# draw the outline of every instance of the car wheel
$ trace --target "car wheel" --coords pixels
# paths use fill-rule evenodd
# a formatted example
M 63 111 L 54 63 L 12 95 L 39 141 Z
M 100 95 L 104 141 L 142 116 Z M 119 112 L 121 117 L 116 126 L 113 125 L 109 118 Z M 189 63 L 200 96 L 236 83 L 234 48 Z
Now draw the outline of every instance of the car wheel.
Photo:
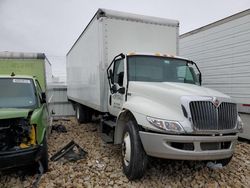
M 45 135 L 43 142 L 43 147 L 41 156 L 41 160 L 40 160 L 43 167 L 44 173 L 48 171 L 48 150 L 47 139 Z
M 76 104 L 76 118 L 78 122 L 78 123 L 82 123 L 82 106 L 80 104 Z
M 139 135 L 138 127 L 137 123 L 133 121 L 129 121 L 125 126 L 123 133 L 122 154 L 122 161 L 123 171 L 126 176 L 130 180 L 140 179 L 143 176 L 147 166 L 148 160 L 148 158 L 143 148 Z
M 80 123 L 87 123 L 91 121 L 92 119 L 92 113 L 91 109 L 90 109 L 87 107 L 82 106 L 84 105 L 78 104 L 76 106 L 76 118 L 78 122 L 78 123 L 82 124 Z

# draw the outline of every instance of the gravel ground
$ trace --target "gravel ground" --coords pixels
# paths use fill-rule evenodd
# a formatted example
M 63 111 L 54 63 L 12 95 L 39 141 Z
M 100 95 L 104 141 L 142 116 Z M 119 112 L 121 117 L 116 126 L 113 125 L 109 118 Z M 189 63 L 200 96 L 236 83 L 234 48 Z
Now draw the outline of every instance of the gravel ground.
M 39 187 L 46 187 L 50 188 L 55 187 L 74 187 L 78 188 L 83 187 L 157 187 L 205 187 L 209 188 L 216 187 L 250 187 L 250 144 L 238 142 L 235 154 L 229 165 L 220 169 L 213 170 L 206 167 L 206 162 L 178 161 L 155 159 L 152 160 L 144 177 L 140 180 L 129 182 L 122 172 L 120 153 L 120 147 L 110 144 L 106 144 L 100 139 L 97 127 L 98 123 L 84 124 L 78 125 L 74 118 L 71 118 L 70 121 L 57 121 L 53 124 L 61 124 L 65 125 L 68 131 L 67 133 L 59 133 L 53 132 L 50 137 L 48 142 L 49 146 L 49 153 L 50 157 L 62 147 L 72 140 L 73 140 L 88 152 L 85 158 L 76 162 L 68 162 L 62 159 L 56 162 L 49 162 L 49 172 L 43 175 L 40 182 Z M 0 174 L 0 187 L 31 187 L 35 175 L 25 175 L 21 172 L 4 173 Z

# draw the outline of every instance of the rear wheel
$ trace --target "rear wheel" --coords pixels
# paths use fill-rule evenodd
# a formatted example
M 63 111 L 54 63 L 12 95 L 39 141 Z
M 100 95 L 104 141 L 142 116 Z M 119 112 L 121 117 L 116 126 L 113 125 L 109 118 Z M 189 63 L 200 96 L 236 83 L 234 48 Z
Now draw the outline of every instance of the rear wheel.
M 80 123 L 87 123 L 91 121 L 92 119 L 92 113 L 91 109 L 80 104 L 76 104 L 76 118 L 79 124 Z
M 78 123 L 82 123 L 82 116 L 81 118 L 82 110 L 81 105 L 77 104 L 76 105 L 75 109 L 76 111 L 76 118 L 78 122 Z
M 138 127 L 137 123 L 133 121 L 128 121 L 124 129 L 123 135 L 122 152 L 122 161 L 123 171 L 129 180 L 139 179 L 143 176 L 147 166 L 148 160 L 148 158 L 143 148 L 139 135 Z

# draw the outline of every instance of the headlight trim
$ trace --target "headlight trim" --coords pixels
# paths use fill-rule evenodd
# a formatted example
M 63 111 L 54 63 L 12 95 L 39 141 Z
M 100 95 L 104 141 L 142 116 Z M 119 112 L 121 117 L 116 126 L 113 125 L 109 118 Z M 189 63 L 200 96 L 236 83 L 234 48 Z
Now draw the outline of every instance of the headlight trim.
M 237 129 L 238 129 L 240 133 L 242 133 L 244 128 L 244 123 L 242 121 L 240 116 L 238 114 L 237 121 Z
M 177 121 L 161 119 L 148 116 L 146 118 L 149 123 L 155 127 L 161 130 L 164 130 L 165 132 L 174 133 L 184 133 L 185 131 L 181 124 Z

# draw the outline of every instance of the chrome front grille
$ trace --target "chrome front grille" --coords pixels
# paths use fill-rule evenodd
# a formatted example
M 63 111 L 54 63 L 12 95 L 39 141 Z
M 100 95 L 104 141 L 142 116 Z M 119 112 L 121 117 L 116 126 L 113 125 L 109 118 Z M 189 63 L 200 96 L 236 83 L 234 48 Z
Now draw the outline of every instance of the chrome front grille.
M 237 117 L 237 109 L 236 104 L 223 102 L 217 107 L 210 101 L 193 101 L 188 105 L 190 105 L 190 109 L 193 125 L 195 130 L 221 130 L 234 129 L 236 125 Z

